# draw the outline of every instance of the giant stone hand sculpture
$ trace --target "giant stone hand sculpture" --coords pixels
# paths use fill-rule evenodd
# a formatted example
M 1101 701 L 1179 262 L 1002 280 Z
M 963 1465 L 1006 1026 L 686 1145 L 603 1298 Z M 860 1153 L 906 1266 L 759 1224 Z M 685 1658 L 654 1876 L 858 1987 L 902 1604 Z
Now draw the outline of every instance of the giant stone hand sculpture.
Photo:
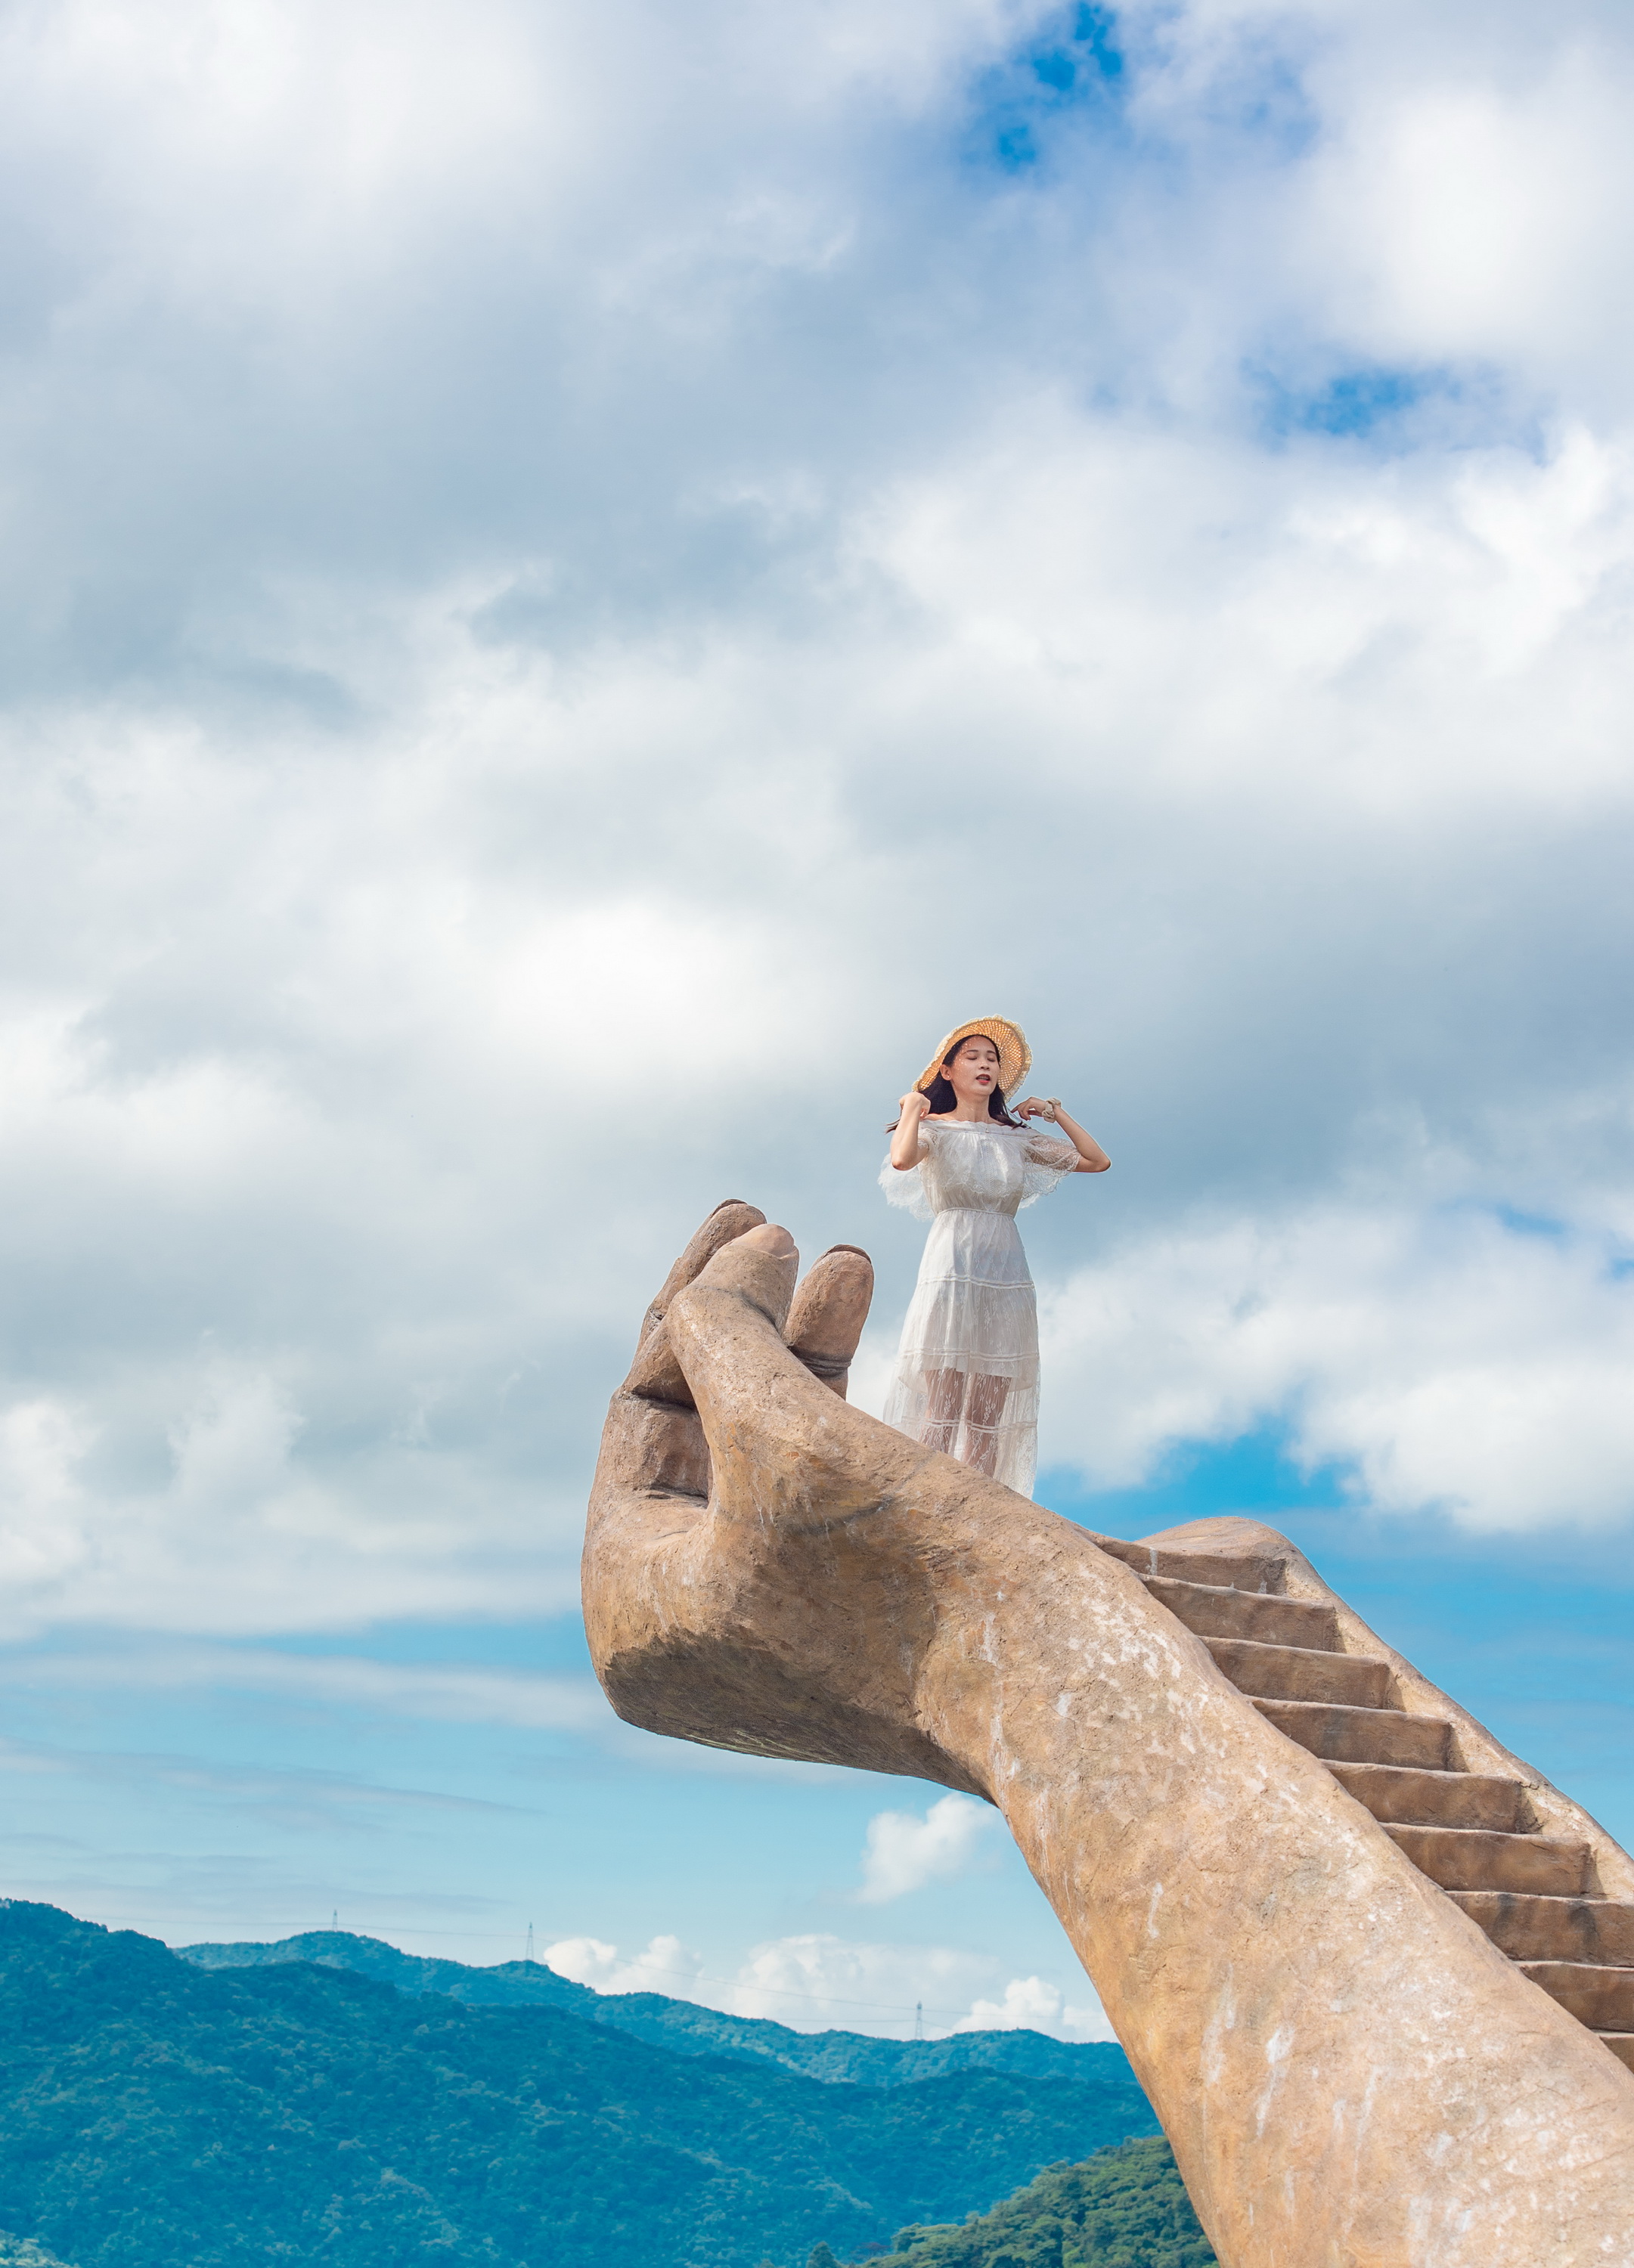
M 912 1774 L 997 1804 L 1070 1937 L 1169 2136 L 1202 2221 L 1228 2268 L 1628 2268 L 1634 2247 L 1634 1867 L 1601 1830 L 1369 1633 L 1283 1538 L 1249 1521 L 1205 1521 L 1135 1546 L 1097 1537 L 847 1406 L 843 1376 L 866 1314 L 872 1270 L 853 1248 L 826 1253 L 798 1291 L 792 1241 L 736 1202 L 706 1221 L 649 1312 L 633 1369 L 611 1406 L 591 1509 L 583 1581 L 596 1669 L 618 1714 L 652 1731 L 734 1749 Z

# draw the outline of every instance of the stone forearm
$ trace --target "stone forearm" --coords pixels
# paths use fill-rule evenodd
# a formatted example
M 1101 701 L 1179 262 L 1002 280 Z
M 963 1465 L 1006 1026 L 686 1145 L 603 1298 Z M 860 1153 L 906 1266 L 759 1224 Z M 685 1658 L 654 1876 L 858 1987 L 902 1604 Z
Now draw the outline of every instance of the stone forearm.
M 1629 2076 L 1594 2037 L 1499 1954 L 1314 1757 L 1286 1738 L 1221 1673 L 1205 1646 L 1082 1530 L 851 1410 L 801 1368 L 780 1339 L 792 1283 L 791 1258 L 767 1245 L 725 1251 L 669 1311 L 666 1345 L 644 1344 L 635 1391 L 615 1397 L 585 1550 L 586 1617 L 598 1670 L 620 1713 L 652 1729 L 732 1748 L 913 1775 L 991 1798 L 1067 1930 L 1166 2128 L 1212 2242 L 1228 2268 L 1564 2268 L 1634 2257 Z

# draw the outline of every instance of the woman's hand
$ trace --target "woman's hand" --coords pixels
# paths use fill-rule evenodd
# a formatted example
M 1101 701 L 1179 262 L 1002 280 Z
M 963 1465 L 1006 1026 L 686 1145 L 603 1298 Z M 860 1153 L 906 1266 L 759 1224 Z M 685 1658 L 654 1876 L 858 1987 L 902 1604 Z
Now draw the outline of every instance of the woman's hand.
M 930 1110 L 930 1099 L 923 1091 L 914 1088 L 900 1098 L 899 1109 L 901 1119 L 916 1123 Z
M 1013 1107 L 1015 1115 L 1024 1121 L 1041 1116 L 1052 1122 L 1057 1119 L 1058 1105 L 1050 1100 L 1029 1097 Z

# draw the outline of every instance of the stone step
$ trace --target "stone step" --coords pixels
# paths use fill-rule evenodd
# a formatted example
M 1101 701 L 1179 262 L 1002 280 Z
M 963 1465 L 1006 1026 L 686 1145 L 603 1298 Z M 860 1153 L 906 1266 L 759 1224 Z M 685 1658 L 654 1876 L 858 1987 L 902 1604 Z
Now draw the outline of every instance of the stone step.
M 1540 1836 L 1383 1822 L 1386 1831 L 1420 1870 L 1446 1890 L 1492 1890 L 1568 1897 L 1583 1894 L 1587 1881 L 1591 1854 L 1587 1844 Z
M 1238 1638 L 1318 1651 L 1339 1651 L 1336 1614 L 1332 1607 L 1238 1589 L 1176 1580 L 1160 1576 L 1145 1579 L 1150 1594 L 1197 1635 L 1208 1638 Z
M 1283 1577 L 1280 1561 L 1272 1565 L 1260 1559 L 1227 1560 L 1212 1554 L 1169 1550 L 1110 1537 L 1090 1531 L 1091 1541 L 1100 1550 L 1127 1564 L 1145 1580 L 1157 1576 L 1204 1586 L 1232 1587 L 1250 1594 L 1262 1594 L 1279 1587 Z
M 1380 1822 L 1513 1832 L 1524 1831 L 1523 1790 L 1519 1781 L 1501 1777 L 1334 1759 L 1329 1768 L 1343 1786 Z
M 1206 1638 L 1204 1641 L 1218 1667 L 1243 1693 L 1254 1698 L 1334 1703 L 1378 1711 L 1387 1709 L 1395 1697 L 1393 1674 L 1384 1660 L 1233 1638 Z
M 1283 1594 L 1284 1564 L 1269 1556 L 1237 1563 L 1097 1536 L 1093 1541 L 1134 1569 L 1152 1596 L 1205 1644 L 1216 1664 L 1270 1722 L 1328 1765 L 1338 1783 L 1369 1812 L 1414 1865 L 1483 1929 L 1493 1945 L 1634 2073 L 1634 1905 L 1593 1896 L 1594 1859 L 1589 1844 L 1529 1831 L 1535 1814 L 1521 1780 L 1461 1771 L 1453 1725 L 1405 1711 L 1387 1661 L 1344 1653 L 1336 1609 Z
M 1520 1963 L 1523 1972 L 1588 2028 L 1594 2030 L 1634 2034 L 1634 1969 L 1550 1962 Z
M 1485 1889 L 1452 1892 L 1454 1901 L 1484 1932 L 1498 1950 L 1520 1962 L 1562 1962 L 1634 1970 L 1634 1905 L 1594 1897 L 1521 1895 Z
M 1398 1710 L 1351 1707 L 1303 1701 L 1282 1701 L 1251 1696 L 1262 1714 L 1281 1731 L 1322 1760 L 1410 1766 L 1435 1770 L 1447 1769 L 1452 1755 L 1452 1727 L 1446 1719 L 1409 1715 Z

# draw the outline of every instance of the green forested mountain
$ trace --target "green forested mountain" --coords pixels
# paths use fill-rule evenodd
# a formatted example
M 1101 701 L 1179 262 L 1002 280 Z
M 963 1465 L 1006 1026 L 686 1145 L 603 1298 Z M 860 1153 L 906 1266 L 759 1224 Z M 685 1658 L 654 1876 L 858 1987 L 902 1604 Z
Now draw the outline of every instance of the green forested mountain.
M 898 2233 L 892 2252 L 872 2262 L 872 2268 L 1213 2268 L 1217 2259 L 1201 2230 L 1166 2141 L 1155 2137 L 1107 2149 L 1083 2164 L 1050 2169 L 994 2209 L 952 2227 L 909 2228 Z
M 1108 2043 L 1067 2044 L 1031 2031 L 986 2031 L 920 2042 L 895 2042 L 835 2030 L 804 2035 L 772 2021 L 732 2017 L 692 2003 L 649 1993 L 604 1995 L 558 1977 L 543 1964 L 519 1961 L 481 1969 L 447 1960 L 411 1955 L 381 1941 L 342 1932 L 315 1932 L 271 1943 L 201 1944 L 177 1948 L 181 1958 L 207 1969 L 274 1966 L 305 1961 L 372 1976 L 413 1995 L 432 1992 L 473 2004 L 555 2006 L 678 2053 L 772 2062 L 825 2081 L 883 2088 L 956 2071 L 990 2069 L 1036 2077 L 1129 2079 L 1130 2070 L 1121 2049 Z
M 17 2238 L 0 2229 L 0 2268 L 72 2268 L 72 2264 L 63 2263 L 58 2256 L 50 2252 L 32 2240 Z
M 1049 2166 L 1154 2126 L 1133 2079 L 1100 2063 L 1082 2077 L 962 2070 L 882 2088 L 823 2082 L 771 2063 L 680 2055 L 555 2006 L 479 2006 L 433 1993 L 414 1998 L 348 1970 L 299 1963 L 206 1970 L 133 1933 L 108 1933 L 42 1905 L 0 1905 L 0 2226 L 79 2268 L 233 2268 L 274 2261 L 352 2268 L 749 2268 L 764 2257 L 800 2264 L 820 2240 L 843 2259 L 886 2247 L 900 2229 L 978 2213 Z

